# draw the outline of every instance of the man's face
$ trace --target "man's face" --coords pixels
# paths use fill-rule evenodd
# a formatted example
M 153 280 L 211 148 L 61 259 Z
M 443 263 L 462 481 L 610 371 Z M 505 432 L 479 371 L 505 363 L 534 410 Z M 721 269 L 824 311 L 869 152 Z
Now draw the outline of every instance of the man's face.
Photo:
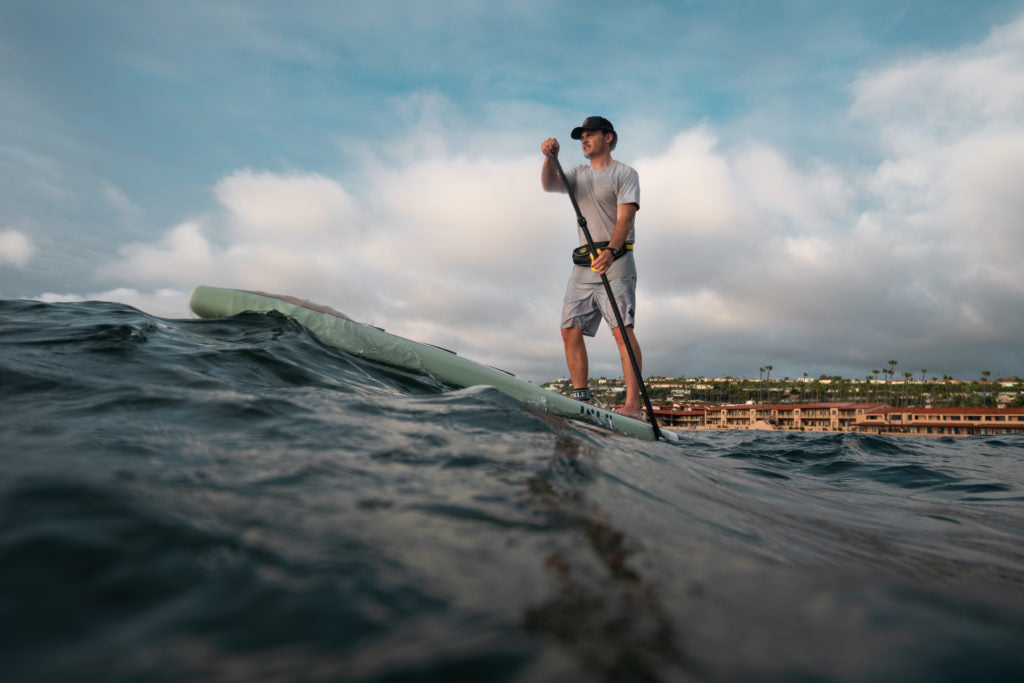
M 582 130 L 580 139 L 582 150 L 584 157 L 589 159 L 593 156 L 602 154 L 609 150 L 610 142 L 612 138 L 612 134 L 601 131 L 589 130 Z

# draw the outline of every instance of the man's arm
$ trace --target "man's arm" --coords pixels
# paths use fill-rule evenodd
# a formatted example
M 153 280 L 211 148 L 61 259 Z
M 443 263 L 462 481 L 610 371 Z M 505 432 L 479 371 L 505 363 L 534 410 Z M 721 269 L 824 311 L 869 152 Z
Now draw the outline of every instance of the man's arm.
M 617 219 L 608 246 L 617 250 L 622 249 L 633 226 L 638 206 L 635 202 L 617 205 Z M 600 255 L 592 263 L 592 269 L 599 274 L 606 272 L 611 266 L 614 260 L 612 253 L 608 250 L 602 250 Z
M 636 203 L 626 203 L 617 205 L 617 218 L 616 223 L 609 241 L 609 246 L 616 249 L 621 249 L 625 243 L 633 226 L 638 207 Z
M 541 177 L 542 188 L 548 192 L 565 192 L 564 186 L 557 172 L 553 156 L 557 156 L 559 149 L 559 145 L 556 139 L 550 138 L 543 142 L 541 148 L 545 158 L 542 168 Z

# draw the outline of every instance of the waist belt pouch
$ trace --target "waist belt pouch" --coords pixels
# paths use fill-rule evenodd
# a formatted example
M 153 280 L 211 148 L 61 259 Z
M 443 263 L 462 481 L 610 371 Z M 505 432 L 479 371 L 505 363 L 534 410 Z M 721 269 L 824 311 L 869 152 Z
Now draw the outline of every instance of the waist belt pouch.
M 586 266 L 590 266 L 591 262 L 590 254 L 591 253 L 588 245 L 583 245 L 574 249 L 572 253 L 572 260 L 575 265 Z M 602 249 L 610 243 L 606 241 L 604 242 L 594 242 L 595 248 Z
M 586 266 L 591 265 L 590 250 L 587 245 L 583 245 L 574 249 L 572 253 L 572 260 L 575 265 Z M 629 243 L 625 243 L 619 253 L 615 258 L 625 255 L 627 251 L 633 250 L 633 243 Z M 601 250 L 607 247 L 609 243 L 608 241 L 594 243 L 595 248 Z

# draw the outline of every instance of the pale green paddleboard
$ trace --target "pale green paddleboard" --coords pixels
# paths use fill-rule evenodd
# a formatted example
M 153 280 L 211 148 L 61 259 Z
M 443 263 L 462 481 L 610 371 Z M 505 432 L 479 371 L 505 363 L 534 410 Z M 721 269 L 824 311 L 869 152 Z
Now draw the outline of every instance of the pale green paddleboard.
M 356 322 L 339 312 L 291 297 L 263 293 L 204 286 L 199 286 L 191 293 L 190 306 L 197 315 L 204 318 L 226 317 L 249 311 L 262 313 L 277 311 L 299 322 L 326 343 L 352 354 L 376 362 L 431 376 L 447 384 L 459 387 L 490 386 L 518 400 L 553 415 L 580 420 L 623 434 L 650 440 L 655 438 L 652 425 L 548 391 L 503 371 L 465 359 L 452 352 L 397 336 L 376 328 Z M 662 430 L 661 434 L 667 441 L 679 441 L 676 434 Z

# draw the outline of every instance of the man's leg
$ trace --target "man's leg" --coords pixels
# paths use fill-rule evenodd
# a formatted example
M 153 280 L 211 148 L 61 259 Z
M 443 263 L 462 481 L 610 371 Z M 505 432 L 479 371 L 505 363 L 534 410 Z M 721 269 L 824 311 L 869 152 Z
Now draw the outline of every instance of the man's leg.
M 583 330 L 579 328 L 570 327 L 561 329 L 565 349 L 565 353 L 570 376 L 574 389 L 583 389 L 588 388 L 588 359 Z
M 621 413 L 631 417 L 642 417 L 640 386 L 637 376 L 632 366 L 628 351 L 622 337 L 621 331 L 617 327 L 613 327 L 613 331 L 619 350 L 626 390 L 626 398 Z M 625 325 L 626 335 L 638 364 L 642 374 L 642 354 L 634 332 L 633 325 Z

